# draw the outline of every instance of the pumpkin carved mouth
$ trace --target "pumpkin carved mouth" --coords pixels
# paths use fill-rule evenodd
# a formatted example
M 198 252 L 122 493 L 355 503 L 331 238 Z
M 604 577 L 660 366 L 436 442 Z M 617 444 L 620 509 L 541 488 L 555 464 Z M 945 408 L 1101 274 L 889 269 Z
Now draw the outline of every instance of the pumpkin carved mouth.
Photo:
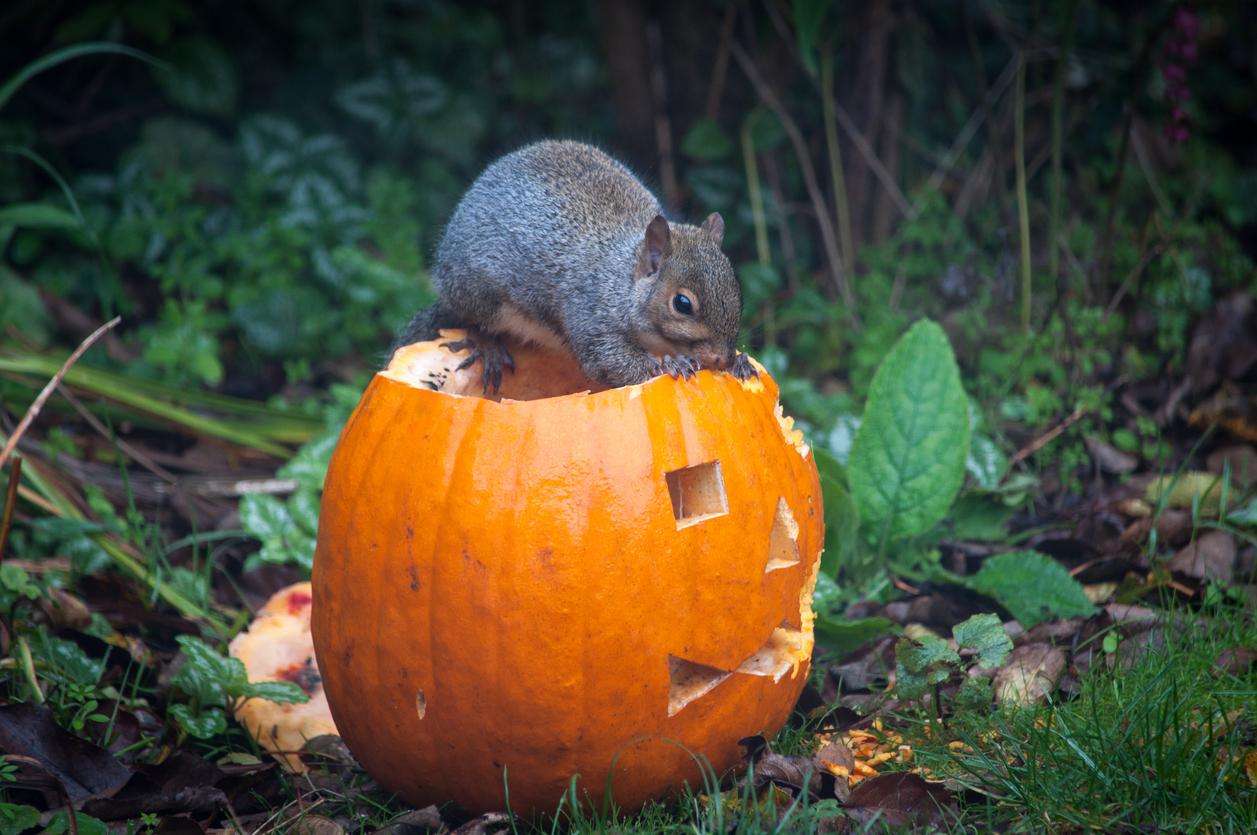
M 484 396 L 479 365 L 458 369 L 465 356 L 442 347 L 465 334 L 446 330 L 441 340 L 401 347 L 372 383 L 346 427 L 327 475 L 315 565 L 314 640 L 336 724 L 356 757 L 379 780 L 417 805 L 454 800 L 470 812 L 502 808 L 505 776 L 512 808 L 550 810 L 578 773 L 582 789 L 599 797 L 608 788 L 623 809 L 700 779 L 693 753 L 720 772 L 741 760 L 740 737 L 777 732 L 802 689 L 813 646 L 812 598 L 823 535 L 819 479 L 803 435 L 780 408 L 776 383 L 760 368 L 760 378 L 740 382 L 728 374 L 704 371 L 691 381 L 662 378 L 620 389 L 600 390 L 568 355 L 528 344 L 511 344 L 516 371 L 504 375 L 499 393 Z

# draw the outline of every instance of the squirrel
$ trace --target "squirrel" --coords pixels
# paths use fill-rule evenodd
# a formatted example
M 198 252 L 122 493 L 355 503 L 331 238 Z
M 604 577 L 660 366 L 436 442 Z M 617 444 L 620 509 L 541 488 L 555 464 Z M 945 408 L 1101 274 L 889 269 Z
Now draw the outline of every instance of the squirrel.
M 459 369 L 482 362 L 484 391 L 499 390 L 504 369 L 514 370 L 513 357 L 497 337 L 505 335 L 572 352 L 588 378 L 610 387 L 640 383 L 663 373 L 690 378 L 702 367 L 724 369 L 743 380 L 758 373 L 735 345 L 742 312 L 741 291 L 730 262 L 720 249 L 725 225 L 719 213 L 711 213 L 700 226 L 667 222 L 656 197 L 623 165 L 593 146 L 573 141 L 544 141 L 522 147 L 490 164 L 461 199 L 438 246 L 432 273 L 439 299 L 408 323 L 394 347 L 438 337 L 440 328 L 467 328 L 468 339 L 443 344 L 451 350 L 472 350 Z

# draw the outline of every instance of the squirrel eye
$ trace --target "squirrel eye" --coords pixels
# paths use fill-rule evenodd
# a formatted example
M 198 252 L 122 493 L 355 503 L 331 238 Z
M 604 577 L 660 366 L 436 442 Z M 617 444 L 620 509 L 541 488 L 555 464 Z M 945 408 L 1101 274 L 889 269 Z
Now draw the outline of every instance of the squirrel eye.
M 674 297 L 672 303 L 674 310 L 683 315 L 689 316 L 693 315 L 693 305 L 691 299 L 683 293 L 677 293 Z

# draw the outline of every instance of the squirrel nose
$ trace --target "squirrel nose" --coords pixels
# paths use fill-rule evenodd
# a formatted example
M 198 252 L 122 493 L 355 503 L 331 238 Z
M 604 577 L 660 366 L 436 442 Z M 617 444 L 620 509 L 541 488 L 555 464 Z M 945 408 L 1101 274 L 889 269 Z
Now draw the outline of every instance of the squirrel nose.
M 703 367 L 721 370 L 726 370 L 730 365 L 730 358 L 721 352 L 707 351 L 701 355 L 700 360 Z

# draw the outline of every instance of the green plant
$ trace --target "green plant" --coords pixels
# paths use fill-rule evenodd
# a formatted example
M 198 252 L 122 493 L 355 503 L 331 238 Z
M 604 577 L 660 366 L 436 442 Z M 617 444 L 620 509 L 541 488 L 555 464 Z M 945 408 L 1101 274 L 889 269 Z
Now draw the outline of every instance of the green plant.
M 963 674 L 966 668 L 958 651 L 969 649 L 976 653 L 970 666 L 995 667 L 1003 663 L 1012 649 L 1012 643 L 998 618 L 992 614 L 977 614 L 953 627 L 954 650 L 946 640 L 927 632 L 915 638 L 901 638 L 895 645 L 896 668 L 895 691 L 900 700 L 909 701 L 931 692 L 935 715 L 941 720 L 943 715 L 941 688 L 944 683 Z M 988 705 L 991 699 L 990 680 L 979 676 L 965 676 L 955 699 L 960 707 Z
M 183 662 L 171 680 L 172 687 L 182 692 L 189 701 L 173 703 L 168 710 L 184 733 L 199 739 L 209 739 L 224 732 L 227 728 L 225 710 L 230 710 L 239 699 L 260 698 L 282 703 L 305 703 L 309 698 L 295 683 L 275 681 L 249 682 L 244 664 L 236 658 L 222 656 L 198 638 L 183 635 L 176 638 L 183 652 Z
M 1257 798 L 1242 759 L 1251 749 L 1249 731 L 1257 690 L 1252 671 L 1225 667 L 1217 662 L 1229 648 L 1253 646 L 1257 639 L 1252 618 L 1236 608 L 1209 606 L 1202 611 L 1169 612 L 1151 627 L 1156 638 L 1108 663 L 1093 663 L 1080 679 L 1078 695 L 1073 699 L 1031 706 L 957 712 L 946 734 L 919 732 L 912 741 L 917 764 L 972 791 L 970 813 L 985 816 L 990 828 L 1014 831 L 1070 830 L 1121 831 L 1137 830 L 1245 832 L 1257 828 Z

